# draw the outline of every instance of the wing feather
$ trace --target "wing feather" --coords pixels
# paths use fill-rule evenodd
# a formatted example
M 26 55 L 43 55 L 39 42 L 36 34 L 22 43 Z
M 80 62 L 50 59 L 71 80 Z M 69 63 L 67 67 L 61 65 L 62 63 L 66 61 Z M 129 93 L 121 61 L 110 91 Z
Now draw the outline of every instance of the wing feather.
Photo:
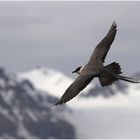
M 114 41 L 117 30 L 117 26 L 115 22 L 114 21 L 109 31 L 105 37 L 103 39 L 96 47 L 92 54 L 88 63 L 91 64 L 99 63 L 103 63 L 109 50 L 111 45 L 113 42 Z
M 81 92 L 79 91 L 81 91 L 91 82 L 94 77 L 92 74 L 85 74 L 87 75 L 82 75 L 78 76 L 75 80 L 67 89 L 63 95 L 60 99 L 55 105 L 62 104 L 67 102 L 73 98 Z

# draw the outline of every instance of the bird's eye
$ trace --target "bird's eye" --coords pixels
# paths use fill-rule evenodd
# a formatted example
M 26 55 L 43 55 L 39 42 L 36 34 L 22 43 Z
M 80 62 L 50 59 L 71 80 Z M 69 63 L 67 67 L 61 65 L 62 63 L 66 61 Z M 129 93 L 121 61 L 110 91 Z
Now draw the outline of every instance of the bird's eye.
M 79 67 L 75 70 L 78 71 L 80 70 L 80 67 Z

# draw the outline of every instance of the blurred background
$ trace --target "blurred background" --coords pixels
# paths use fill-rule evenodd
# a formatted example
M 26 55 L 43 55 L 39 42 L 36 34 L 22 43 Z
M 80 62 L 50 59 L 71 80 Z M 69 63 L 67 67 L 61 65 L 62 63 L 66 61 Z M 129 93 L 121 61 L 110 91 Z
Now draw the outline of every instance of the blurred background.
M 48 107 L 56 102 L 61 96 L 76 76 L 71 73 L 77 66 L 86 64 L 92 52 L 95 47 L 107 33 L 113 21 L 116 21 L 118 28 L 117 34 L 114 42 L 111 47 L 106 59 L 106 64 L 116 61 L 121 65 L 124 75 L 133 77 L 138 81 L 140 78 L 140 66 L 139 62 L 140 58 L 140 41 L 139 37 L 140 31 L 140 19 L 139 15 L 140 11 L 140 2 L 120 2 L 106 2 L 84 1 L 80 2 L 76 1 L 51 2 L 47 1 L 41 2 L 1 2 L 0 3 L 0 89 L 0 138 L 140 138 L 140 90 L 140 85 L 136 85 L 123 82 L 117 82 L 113 85 L 106 88 L 102 88 L 97 80 L 94 80 L 81 94 L 66 105 L 59 106 L 50 110 Z

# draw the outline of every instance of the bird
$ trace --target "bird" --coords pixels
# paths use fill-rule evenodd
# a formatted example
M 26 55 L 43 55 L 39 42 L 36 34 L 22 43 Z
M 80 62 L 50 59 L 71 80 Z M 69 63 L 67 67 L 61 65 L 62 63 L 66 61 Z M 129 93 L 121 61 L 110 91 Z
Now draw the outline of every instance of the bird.
M 115 62 L 113 62 L 107 65 L 104 65 L 107 54 L 115 38 L 117 30 L 117 23 L 114 21 L 111 26 L 107 34 L 106 35 L 99 43 L 95 48 L 88 62 L 85 66 L 80 66 L 73 71 L 72 73 L 77 73 L 78 75 L 76 79 L 74 81 L 66 90 L 62 96 L 53 106 L 63 104 L 69 101 L 80 93 L 83 89 L 87 87 L 87 86 L 94 78 L 98 78 L 99 80 L 100 85 L 103 87 L 111 85 L 116 81 L 121 80 L 132 83 L 140 83 L 139 81 L 134 81 L 132 78 L 123 76 L 121 75 L 122 73 L 119 63 Z

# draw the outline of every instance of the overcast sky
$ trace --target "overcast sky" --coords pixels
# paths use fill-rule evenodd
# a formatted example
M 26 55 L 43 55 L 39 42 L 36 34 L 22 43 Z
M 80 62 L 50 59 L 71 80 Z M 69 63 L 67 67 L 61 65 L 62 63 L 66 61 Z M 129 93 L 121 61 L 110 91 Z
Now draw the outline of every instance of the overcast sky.
M 92 52 L 95 47 L 108 31 L 111 25 L 114 20 L 116 21 L 118 26 L 118 30 L 117 35 L 113 44 L 107 56 L 106 61 L 107 64 L 111 62 L 115 61 L 119 62 L 122 67 L 124 74 L 130 75 L 136 72 L 140 72 L 140 14 L 140 2 L 74 2 L 69 2 L 0 2 L 0 66 L 1 66 L 12 72 L 17 72 L 26 71 L 30 70 L 36 66 L 43 66 L 59 70 L 66 74 L 71 76 L 71 71 L 77 66 L 85 64 L 88 60 Z

